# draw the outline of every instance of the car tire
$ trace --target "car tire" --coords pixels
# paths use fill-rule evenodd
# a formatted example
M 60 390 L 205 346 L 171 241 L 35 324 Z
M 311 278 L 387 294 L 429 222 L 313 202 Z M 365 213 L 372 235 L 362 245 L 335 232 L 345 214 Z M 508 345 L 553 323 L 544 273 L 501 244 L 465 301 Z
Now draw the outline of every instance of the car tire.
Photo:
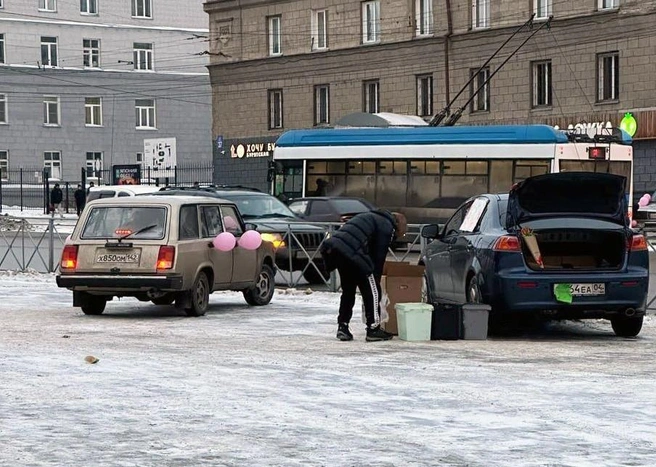
M 480 288 L 478 282 L 477 276 L 472 276 L 469 280 L 467 284 L 466 295 L 467 303 L 473 303 L 478 304 L 482 303 L 482 298 Z
M 153 304 L 163 306 L 170 305 L 174 302 L 176 298 L 174 294 L 170 293 L 167 294 L 157 298 L 154 298 L 151 300 Z
M 618 316 L 611 319 L 612 328 L 615 333 L 617 337 L 636 337 L 640 333 L 643 323 L 643 316 L 636 317 L 634 316 L 632 317 Z
M 197 317 L 205 315 L 205 314 L 209 305 L 210 285 L 207 276 L 205 272 L 200 272 L 196 278 L 191 291 L 189 291 L 190 296 L 189 299 L 190 306 L 184 310 L 189 317 Z
M 273 269 L 268 265 L 264 264 L 254 286 L 243 291 L 243 293 L 245 300 L 249 305 L 256 306 L 260 306 L 267 305 L 272 299 L 275 289 L 275 277 Z
M 84 302 L 81 307 L 82 310 L 85 315 L 101 315 L 104 311 L 106 306 L 107 300 L 105 297 L 88 295 L 84 298 Z
M 321 265 L 317 265 L 318 271 L 313 265 L 309 265 L 303 273 L 303 278 L 310 284 L 324 284 L 328 281 L 330 276 Z

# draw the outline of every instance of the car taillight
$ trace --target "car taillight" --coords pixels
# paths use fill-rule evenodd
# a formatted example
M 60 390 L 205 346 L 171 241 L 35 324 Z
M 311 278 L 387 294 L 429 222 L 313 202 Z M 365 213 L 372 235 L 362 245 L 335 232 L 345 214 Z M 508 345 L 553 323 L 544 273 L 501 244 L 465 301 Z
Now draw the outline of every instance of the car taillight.
M 171 269 L 173 268 L 175 253 L 175 247 L 171 246 L 160 246 L 157 261 L 157 269 Z
M 497 239 L 492 250 L 497 251 L 511 251 L 520 252 L 521 248 L 518 237 L 514 236 L 506 235 L 507 236 L 502 236 Z
M 632 251 L 647 251 L 648 247 L 646 239 L 643 235 L 638 234 L 632 236 L 629 249 Z
M 65 245 L 62 254 L 60 266 L 60 269 L 75 269 L 77 265 L 78 250 L 78 246 L 74 245 Z

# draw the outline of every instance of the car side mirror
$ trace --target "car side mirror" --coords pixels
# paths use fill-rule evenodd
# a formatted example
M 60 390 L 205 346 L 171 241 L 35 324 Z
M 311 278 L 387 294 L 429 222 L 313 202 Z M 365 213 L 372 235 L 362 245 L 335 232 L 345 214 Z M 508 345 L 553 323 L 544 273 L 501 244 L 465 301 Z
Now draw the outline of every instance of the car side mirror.
M 421 232 L 421 237 L 428 239 L 437 239 L 441 237 L 440 229 L 439 225 L 435 224 L 430 224 L 422 227 Z
M 253 230 L 257 230 L 257 225 L 252 223 L 245 223 L 245 227 L 246 231 Z

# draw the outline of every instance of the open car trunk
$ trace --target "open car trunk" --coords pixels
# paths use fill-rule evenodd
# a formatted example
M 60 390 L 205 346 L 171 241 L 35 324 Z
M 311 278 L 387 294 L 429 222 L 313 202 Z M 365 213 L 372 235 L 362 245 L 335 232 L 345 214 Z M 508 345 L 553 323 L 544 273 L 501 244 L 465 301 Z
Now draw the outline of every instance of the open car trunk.
M 612 270 L 620 269 L 624 263 L 627 252 L 627 238 L 625 232 L 621 230 L 612 230 L 573 228 L 548 229 L 534 230 L 533 232 L 542 256 L 543 268 L 535 260 L 527 244 L 526 239 L 522 239 L 522 250 L 527 266 L 533 270 L 565 270 L 569 271 Z

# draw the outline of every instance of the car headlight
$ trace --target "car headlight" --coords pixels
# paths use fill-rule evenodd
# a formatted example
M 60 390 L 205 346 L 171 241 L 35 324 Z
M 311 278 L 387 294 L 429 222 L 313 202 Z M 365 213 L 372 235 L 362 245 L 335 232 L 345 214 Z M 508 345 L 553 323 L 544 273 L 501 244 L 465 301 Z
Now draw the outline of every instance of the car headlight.
M 286 245 L 281 235 L 277 233 L 262 233 L 261 236 L 262 240 L 268 242 L 272 243 L 274 248 L 277 249 L 286 246 Z

